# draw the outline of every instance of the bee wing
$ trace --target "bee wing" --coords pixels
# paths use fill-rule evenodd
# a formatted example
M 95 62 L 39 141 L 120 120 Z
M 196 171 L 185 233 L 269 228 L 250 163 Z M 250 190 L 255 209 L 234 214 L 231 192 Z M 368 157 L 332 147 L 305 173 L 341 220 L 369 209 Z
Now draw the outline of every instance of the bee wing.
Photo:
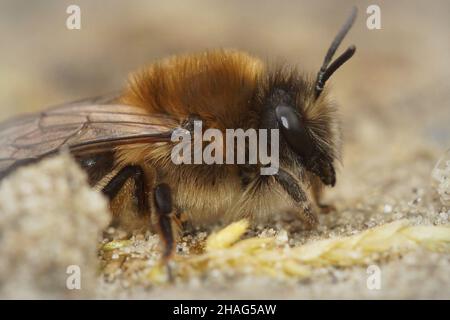
M 90 156 L 112 151 L 115 146 L 138 142 L 149 143 L 170 141 L 171 132 L 179 125 L 176 120 L 166 115 L 149 115 L 144 109 L 127 105 L 109 104 L 115 100 L 106 100 L 94 99 L 81 101 L 66 105 L 56 107 L 38 114 L 28 115 L 10 120 L 0 125 L 0 178 L 4 176 L 18 166 L 32 162 L 57 151 L 62 147 L 66 147 L 78 158 L 88 155 Z

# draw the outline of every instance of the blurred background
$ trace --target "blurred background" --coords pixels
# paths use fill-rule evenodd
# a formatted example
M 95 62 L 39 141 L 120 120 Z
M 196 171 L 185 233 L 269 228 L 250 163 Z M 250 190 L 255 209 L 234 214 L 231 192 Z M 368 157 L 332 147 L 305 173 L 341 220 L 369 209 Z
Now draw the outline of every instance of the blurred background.
M 0 35 L 3 43 L 0 55 L 0 90 L 1 119 L 23 112 L 39 110 L 50 105 L 121 89 L 128 74 L 138 67 L 168 55 L 220 47 L 241 49 L 271 61 L 283 60 L 311 73 L 317 72 L 330 42 L 348 14 L 352 5 L 357 5 L 359 9 L 358 21 L 341 48 L 353 43 L 359 48 L 353 60 L 332 78 L 334 92 L 343 109 L 355 107 L 360 111 L 369 106 L 375 108 L 408 96 L 427 86 L 434 87 L 447 78 L 449 71 L 449 57 L 450 3 L 446 1 L 335 1 L 331 0 L 311 1 L 298 0 L 292 1 L 219 1 L 79 0 L 75 1 L 49 0 L 32 1 L 20 0 L 0 0 Z M 372 3 L 381 7 L 382 30 L 369 30 L 366 26 L 366 9 Z M 81 7 L 82 30 L 68 30 L 65 23 L 68 16 L 66 9 L 72 3 Z
M 437 146 L 441 152 L 450 146 L 450 76 L 449 59 L 450 1 L 337 1 L 331 0 L 309 1 L 267 1 L 247 0 L 216 1 L 80 0 L 75 1 L 49 0 L 32 1 L 20 0 L 0 0 L 0 35 L 2 42 L 0 57 L 0 120 L 22 113 L 40 110 L 53 105 L 119 90 L 125 85 L 128 73 L 164 56 L 219 47 L 240 49 L 259 56 L 268 61 L 285 61 L 313 75 L 318 71 L 328 46 L 354 5 L 359 9 L 358 19 L 338 52 L 353 43 L 358 47 L 355 57 L 334 75 L 328 85 L 332 85 L 334 97 L 339 104 L 344 124 L 344 136 L 347 141 L 343 164 L 360 161 L 352 155 L 367 152 L 379 153 L 389 149 L 411 150 L 420 140 L 421 146 Z M 366 25 L 366 9 L 371 3 L 381 7 L 381 30 L 369 30 Z M 81 7 L 81 30 L 66 29 L 67 6 L 75 4 Z

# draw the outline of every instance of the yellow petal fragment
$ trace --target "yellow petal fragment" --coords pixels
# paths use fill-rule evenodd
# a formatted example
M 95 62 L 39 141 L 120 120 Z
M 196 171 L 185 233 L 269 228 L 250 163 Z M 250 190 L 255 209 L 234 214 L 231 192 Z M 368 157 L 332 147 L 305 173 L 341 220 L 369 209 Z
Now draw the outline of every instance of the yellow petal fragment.
M 214 250 L 222 249 L 230 247 L 234 243 L 239 240 L 239 239 L 246 231 L 249 225 L 248 221 L 245 219 L 232 223 L 219 231 L 212 234 L 207 238 L 205 247 L 207 252 Z
M 128 246 L 132 244 L 132 241 L 130 240 L 114 240 L 103 245 L 101 249 L 105 251 L 109 251 L 122 248 Z

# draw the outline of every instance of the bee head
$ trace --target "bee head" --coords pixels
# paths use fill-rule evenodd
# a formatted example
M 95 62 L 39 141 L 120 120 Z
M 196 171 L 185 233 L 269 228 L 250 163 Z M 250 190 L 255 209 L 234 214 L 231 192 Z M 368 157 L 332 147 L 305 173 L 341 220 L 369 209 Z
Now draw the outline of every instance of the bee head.
M 283 158 L 290 162 L 293 158 L 295 163 L 301 164 L 304 168 L 320 178 L 324 184 L 333 186 L 335 182 L 334 160 L 340 155 L 340 133 L 338 119 L 335 114 L 335 106 L 327 98 L 326 90 L 319 98 L 315 99 L 313 82 L 305 79 L 298 75 L 293 71 L 285 71 L 288 72 L 279 71 L 272 74 L 271 84 L 268 84 L 264 102 L 266 111 L 262 115 L 261 128 L 279 129 L 280 135 L 280 161 L 283 162 Z
M 340 133 L 334 105 L 328 100 L 324 87 L 326 82 L 335 71 L 353 56 L 356 50 L 355 46 L 351 46 L 335 60 L 330 64 L 335 52 L 354 22 L 356 15 L 356 8 L 353 8 L 352 13 L 333 41 L 326 55 L 315 81 L 310 81 L 300 76 L 297 71 L 290 71 L 280 68 L 271 73 L 269 84 L 269 104 L 274 113 L 277 125 L 281 132 L 282 139 L 298 158 L 301 163 L 311 172 L 320 178 L 324 184 L 334 186 L 336 181 L 334 165 L 334 160 L 340 156 Z

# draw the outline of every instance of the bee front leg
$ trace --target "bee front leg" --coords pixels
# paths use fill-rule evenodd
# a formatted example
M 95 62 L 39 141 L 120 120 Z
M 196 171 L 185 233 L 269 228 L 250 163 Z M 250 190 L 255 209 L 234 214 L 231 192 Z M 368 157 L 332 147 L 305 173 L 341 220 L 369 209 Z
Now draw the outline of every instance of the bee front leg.
M 146 177 L 144 171 L 141 166 L 137 165 L 129 165 L 124 167 L 103 187 L 102 192 L 107 196 L 110 201 L 116 197 L 116 196 L 126 183 L 128 179 L 132 178 L 134 181 L 134 195 L 137 200 L 137 208 L 140 215 L 144 215 L 150 212 L 150 208 L 148 198 L 148 191 Z
M 320 179 L 314 176 L 311 179 L 312 195 L 317 206 L 320 210 L 321 213 L 326 214 L 337 211 L 335 206 L 331 204 L 323 203 L 322 198 L 322 197 L 324 186 Z
M 275 179 L 287 193 L 297 206 L 301 208 L 300 214 L 302 219 L 309 225 L 307 226 L 313 227 L 318 224 L 318 219 L 312 208 L 310 201 L 308 199 L 306 194 L 297 181 L 290 173 L 280 167 L 276 176 L 275 174 Z

